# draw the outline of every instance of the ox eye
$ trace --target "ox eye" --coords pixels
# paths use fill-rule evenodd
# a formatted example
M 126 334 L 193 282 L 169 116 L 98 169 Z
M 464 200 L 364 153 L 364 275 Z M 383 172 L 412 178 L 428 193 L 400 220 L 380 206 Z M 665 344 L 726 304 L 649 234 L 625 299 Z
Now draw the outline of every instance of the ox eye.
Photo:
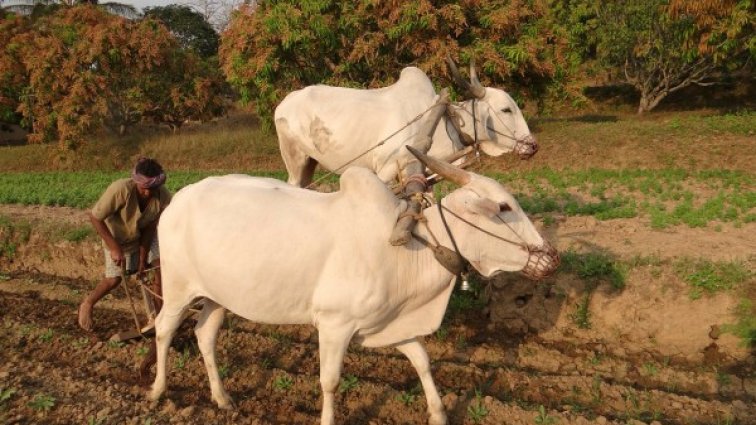
M 505 202 L 501 202 L 503 203 L 499 203 L 499 211 L 502 212 L 512 211 L 512 210 L 511 206 L 507 203 Z
M 501 110 L 504 113 L 512 113 L 512 111 L 510 107 L 506 107 Z

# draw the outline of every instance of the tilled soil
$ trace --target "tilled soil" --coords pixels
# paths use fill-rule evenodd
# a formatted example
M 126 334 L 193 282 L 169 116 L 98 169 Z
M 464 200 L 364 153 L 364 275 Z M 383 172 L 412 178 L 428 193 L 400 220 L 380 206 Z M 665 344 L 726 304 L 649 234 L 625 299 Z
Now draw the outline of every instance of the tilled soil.
M 569 318 L 582 284 L 574 275 L 562 275 L 535 286 L 508 277 L 491 285 L 486 308 L 450 309 L 441 330 L 424 339 L 432 361 L 434 377 L 452 424 L 581 424 L 585 423 L 756 424 L 756 382 L 754 356 L 730 337 L 711 334 L 710 323 L 726 322 L 733 300 L 724 295 L 696 301 L 689 300 L 679 281 L 664 268 L 654 272 L 642 269 L 631 272 L 626 289 L 620 293 L 599 290 L 590 304 L 594 312 L 592 329 L 578 329 Z M 92 276 L 80 270 L 99 268 L 98 242 L 45 244 L 33 231 L 26 246 L 19 246 L 17 258 L 0 273 L 0 423 L 15 424 L 293 424 L 316 423 L 320 416 L 320 401 L 317 331 L 310 326 L 277 326 L 254 324 L 229 314 L 218 340 L 218 361 L 226 388 L 237 404 L 233 411 L 219 410 L 212 402 L 204 368 L 192 331 L 192 318 L 178 332 L 169 357 L 168 395 L 157 403 L 145 400 L 149 382 L 140 381 L 136 370 L 150 343 L 144 338 L 117 344 L 108 340 L 114 333 L 134 328 L 130 304 L 120 288 L 94 308 L 95 332 L 88 335 L 76 326 L 76 309 L 82 297 L 94 286 Z M 336 399 L 336 419 L 339 424 L 427 424 L 426 403 L 416 374 L 408 360 L 394 349 L 365 349 L 352 344 L 345 359 L 342 384 Z M 628 256 L 650 251 L 644 243 L 667 247 L 679 239 L 679 249 L 705 249 L 715 257 L 717 242 L 726 241 L 748 257 L 754 228 L 730 229 L 717 233 L 681 230 L 644 235 L 643 224 L 632 220 L 601 222 L 583 218 L 569 218 L 550 230 L 550 237 L 562 250 L 580 241 L 570 235 L 588 239 L 605 250 Z M 29 219 L 82 221 L 80 211 L 22 208 L 15 215 Z M 38 260 L 61 267 L 45 269 Z M 70 265 L 65 265 L 65 251 L 71 255 Z

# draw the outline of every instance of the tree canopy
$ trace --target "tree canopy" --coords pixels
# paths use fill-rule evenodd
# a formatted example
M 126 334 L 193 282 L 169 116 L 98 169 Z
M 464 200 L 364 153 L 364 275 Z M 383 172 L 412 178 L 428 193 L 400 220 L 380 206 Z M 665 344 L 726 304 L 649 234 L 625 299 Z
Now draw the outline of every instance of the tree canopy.
M 172 4 L 167 6 L 149 7 L 144 9 L 144 16 L 153 18 L 162 22 L 171 32 L 182 47 L 186 49 L 191 49 L 204 58 L 215 56 L 218 50 L 219 36 L 212 26 L 203 15 L 189 7 L 182 5 Z
M 218 71 L 207 67 L 191 52 L 183 51 L 165 27 L 153 19 L 131 21 L 105 12 L 93 6 L 61 7 L 57 12 L 36 19 L 20 18 L 14 21 L 3 21 L 0 36 L 9 38 L 0 53 L 0 79 L 11 82 L 2 93 L 4 102 L 22 116 L 22 121 L 32 132 L 28 139 L 32 142 L 58 141 L 64 146 L 75 147 L 91 132 L 105 125 L 121 133 L 129 126 L 146 117 L 175 125 L 189 118 L 205 118 L 221 112 L 221 101 L 218 88 L 220 80 Z
M 565 46 L 561 38 L 552 28 L 546 1 L 533 0 L 512 2 L 503 0 L 489 1 L 476 0 L 448 1 L 413 0 L 407 1 L 279 0 L 258 2 L 256 8 L 242 7 L 233 18 L 221 41 L 221 64 L 230 83 L 241 92 L 243 100 L 254 101 L 262 118 L 270 118 L 274 106 L 286 93 L 310 84 L 321 83 L 349 86 L 376 87 L 394 82 L 403 66 L 415 65 L 425 70 L 438 85 L 449 81 L 444 60 L 447 54 L 464 64 L 475 58 L 483 84 L 502 86 L 523 96 L 539 98 L 563 72 Z
M 756 39 L 753 32 L 754 6 L 750 0 L 630 0 L 623 2 L 600 2 L 596 10 L 601 23 L 596 30 L 597 55 L 602 64 L 616 71 L 639 91 L 641 97 L 638 109 L 639 113 L 650 111 L 670 93 L 691 85 L 710 85 L 719 81 L 725 73 L 753 59 L 756 52 Z

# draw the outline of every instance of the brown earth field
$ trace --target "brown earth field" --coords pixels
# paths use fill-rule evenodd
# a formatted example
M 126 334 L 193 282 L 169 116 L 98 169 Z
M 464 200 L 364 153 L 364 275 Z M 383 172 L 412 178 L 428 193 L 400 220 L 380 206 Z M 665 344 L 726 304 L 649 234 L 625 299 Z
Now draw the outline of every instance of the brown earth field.
M 721 328 L 736 321 L 734 312 L 740 297 L 727 291 L 692 299 L 689 287 L 674 269 L 675 258 L 706 258 L 712 261 L 737 261 L 754 271 L 756 247 L 756 223 L 696 229 L 680 226 L 653 231 L 644 218 L 599 221 L 591 217 L 563 217 L 546 225 L 536 216 L 533 220 L 560 250 L 608 253 L 623 261 L 650 255 L 655 259 L 628 269 L 622 290 L 602 281 L 589 298 L 590 327 L 576 326 L 576 307 L 587 295 L 590 282 L 566 271 L 537 284 L 511 274 L 480 284 L 476 293 L 456 291 L 440 331 L 424 338 L 432 362 L 433 374 L 452 424 L 756 424 L 756 364 L 753 351 Z M 278 326 L 255 324 L 229 314 L 218 339 L 218 360 L 226 387 L 236 403 L 235 411 L 222 411 L 212 403 L 204 367 L 192 331 L 192 318 L 181 327 L 169 355 L 169 392 L 160 402 L 146 401 L 146 387 L 135 372 L 149 345 L 145 338 L 119 343 L 108 340 L 116 333 L 134 328 L 131 305 L 123 289 L 116 290 L 95 307 L 95 332 L 81 332 L 75 321 L 77 305 L 101 275 L 102 251 L 94 236 L 75 243 L 54 238 L 41 229 L 57 226 L 87 226 L 85 211 L 67 208 L 2 205 L 0 215 L 28 229 L 27 236 L 15 246 L 13 255 L 0 256 L 0 424 L 293 424 L 318 423 L 321 403 L 316 329 L 309 326 Z M 345 358 L 342 384 L 336 398 L 336 419 L 339 424 L 427 424 L 426 402 L 411 363 L 394 349 L 365 349 L 352 344 Z
M 591 280 L 563 267 L 550 279 L 535 283 L 515 275 L 504 275 L 487 282 L 477 278 L 472 293 L 455 289 L 441 329 L 423 339 L 431 359 L 432 372 L 452 425 L 673 424 L 756 425 L 756 352 L 726 329 L 741 320 L 743 300 L 756 304 L 756 222 L 724 223 L 694 229 L 682 224 L 654 231 L 647 217 L 598 220 L 591 216 L 565 217 L 553 215 L 530 217 L 560 252 L 600 254 L 629 266 L 619 271 L 609 262 L 605 272 L 622 274 L 625 286 L 618 288 L 608 279 Z M 146 401 L 149 382 L 139 380 L 136 369 L 148 351 L 149 339 L 111 342 L 112 335 L 133 329 L 132 304 L 121 287 L 94 307 L 95 332 L 85 333 L 76 324 L 76 307 L 101 277 L 103 251 L 93 234 L 75 242 L 59 237 L 62 231 L 89 227 L 85 211 L 61 207 L 0 205 L 0 424 L 317 424 L 321 405 L 316 329 L 309 326 L 276 326 L 251 323 L 229 313 L 218 338 L 218 362 L 227 390 L 237 403 L 233 411 L 220 410 L 212 403 L 204 366 L 192 331 L 193 319 L 187 319 L 174 340 L 169 359 L 168 392 L 160 402 Z M 641 118 L 602 113 L 533 123 L 541 148 L 536 161 L 484 158 L 478 171 L 528 171 L 544 167 L 556 170 L 585 169 L 637 169 L 740 170 L 753 175 L 756 162 L 754 131 L 721 134 L 698 125 L 712 115 L 710 111 L 681 115 L 673 108 Z M 336 397 L 336 422 L 347 425 L 427 424 L 426 403 L 416 372 L 397 349 L 366 349 L 352 344 L 345 357 L 341 385 Z M 181 136 L 144 143 L 111 145 L 100 154 L 69 162 L 94 169 L 120 167 L 142 153 L 159 157 L 168 170 L 201 168 L 211 170 L 282 170 L 282 163 L 274 141 L 249 149 L 248 117 L 240 115 L 213 124 L 184 128 Z M 694 298 L 678 264 L 699 259 L 740 264 L 751 275 L 736 288 Z M 39 156 L 7 157 L 4 171 L 47 171 L 61 153 L 40 150 Z M 214 156 L 196 154 L 216 139 L 221 141 Z M 221 129 L 243 141 L 234 145 Z M 134 280 L 127 282 L 133 297 L 137 292 Z M 712 189 L 690 188 L 698 196 Z M 61 159 L 57 169 L 68 169 L 68 162 Z M 678 103 L 687 110 L 691 96 Z M 751 89 L 745 96 L 753 105 Z

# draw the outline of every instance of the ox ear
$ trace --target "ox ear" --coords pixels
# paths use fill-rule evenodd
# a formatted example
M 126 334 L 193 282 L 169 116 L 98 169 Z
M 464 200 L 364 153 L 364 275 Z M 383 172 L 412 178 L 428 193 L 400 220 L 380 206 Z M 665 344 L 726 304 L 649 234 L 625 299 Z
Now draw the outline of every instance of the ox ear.
M 489 218 L 493 217 L 501 211 L 501 208 L 499 204 L 487 198 L 477 198 L 469 200 L 471 201 L 468 204 L 469 209 L 475 213 Z

